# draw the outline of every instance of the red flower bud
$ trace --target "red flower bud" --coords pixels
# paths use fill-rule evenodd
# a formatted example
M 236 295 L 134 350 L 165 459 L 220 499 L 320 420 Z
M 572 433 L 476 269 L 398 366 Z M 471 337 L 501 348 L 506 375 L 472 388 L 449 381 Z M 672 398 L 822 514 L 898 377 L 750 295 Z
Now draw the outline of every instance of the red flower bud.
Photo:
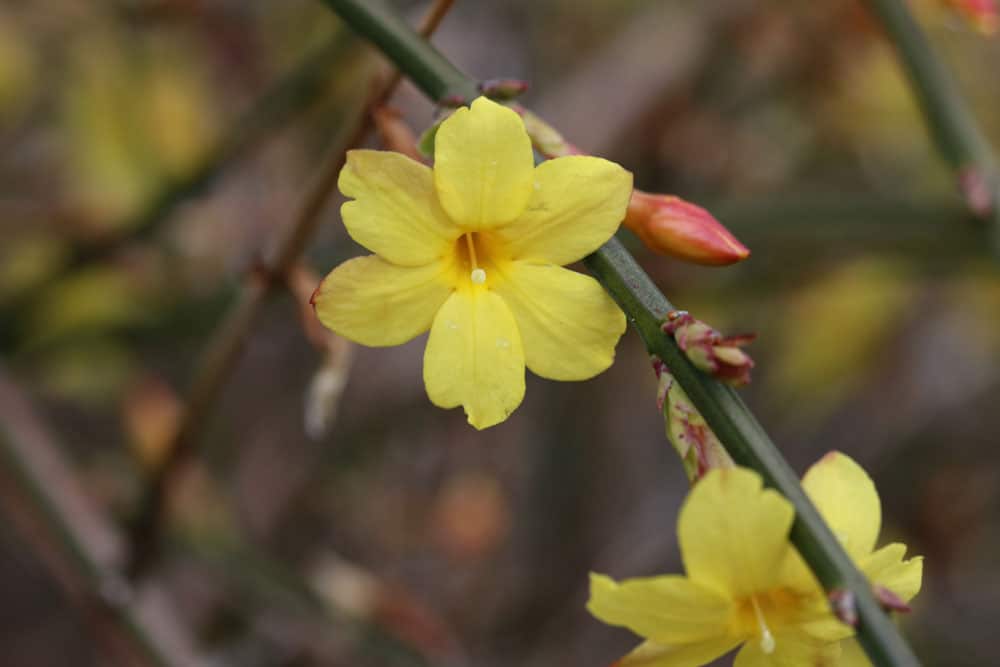
M 726 265 L 738 262 L 748 257 L 751 252 L 741 243 L 706 210 L 675 196 L 655 194 L 634 190 L 628 208 L 624 224 L 639 237 L 648 248 L 657 253 L 704 265 Z
M 996 34 L 1000 28 L 1000 13 L 995 0 L 948 0 L 949 4 L 959 13 L 977 30 L 984 35 L 990 36 Z

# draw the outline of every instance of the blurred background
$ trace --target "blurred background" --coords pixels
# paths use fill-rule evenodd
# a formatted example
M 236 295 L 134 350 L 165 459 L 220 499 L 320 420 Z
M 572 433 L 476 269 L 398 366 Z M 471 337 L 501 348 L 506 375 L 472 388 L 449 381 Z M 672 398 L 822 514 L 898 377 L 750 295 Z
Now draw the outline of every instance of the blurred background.
M 606 666 L 637 643 L 629 633 L 602 625 L 585 613 L 588 571 L 623 577 L 680 571 L 674 524 L 687 484 L 655 405 L 656 381 L 639 338 L 628 332 L 612 369 L 587 383 L 553 383 L 529 376 L 525 402 L 506 423 L 481 433 L 427 401 L 421 378 L 423 337 L 399 348 L 363 349 L 318 333 L 301 308 L 318 276 L 362 250 L 347 237 L 339 218 L 339 194 L 325 208 L 291 291 L 270 289 L 258 269 L 368 95 L 381 60 L 315 0 L 121 0 L 103 3 L 64 1 L 0 4 L 0 508 L 0 653 L 10 666 L 156 664 L 149 640 L 171 665 Z M 882 541 L 902 540 L 926 559 L 924 587 L 901 626 L 927 665 L 1000 664 L 995 632 L 1000 606 L 1000 447 L 1000 277 L 983 231 L 965 214 L 952 174 L 936 152 L 891 50 L 861 1 L 458 0 L 433 39 L 446 55 L 475 78 L 517 77 L 532 83 L 522 100 L 585 150 L 625 164 L 643 190 L 674 193 L 707 207 L 753 251 L 749 261 L 726 269 L 699 268 L 649 254 L 625 231 L 626 241 L 671 300 L 727 333 L 756 332 L 754 382 L 741 393 L 799 473 L 830 449 L 848 453 L 873 475 L 884 503 Z M 134 588 L 119 577 L 129 525 L 168 454 L 187 395 L 218 326 L 250 294 L 261 296 L 236 364 L 187 440 L 190 455 L 168 484 L 161 540 Z M 1000 37 L 984 37 L 942 0 L 910 1 L 994 142 L 1000 139 Z M 407 83 L 391 101 L 418 133 L 432 121 L 435 108 Z M 396 2 L 415 24 L 427 3 Z

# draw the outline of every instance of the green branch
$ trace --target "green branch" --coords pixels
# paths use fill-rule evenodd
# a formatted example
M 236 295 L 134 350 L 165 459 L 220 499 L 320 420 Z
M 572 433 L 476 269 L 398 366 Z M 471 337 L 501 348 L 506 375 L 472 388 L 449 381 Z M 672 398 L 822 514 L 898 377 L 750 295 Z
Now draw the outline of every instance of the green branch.
M 994 152 L 944 64 L 935 52 L 927 37 L 903 0 L 869 0 L 872 11 L 879 20 L 898 52 L 904 68 L 936 144 L 943 157 L 965 182 L 960 183 L 969 206 L 982 217 L 993 221 L 996 241 L 1000 245 L 1000 177 Z
M 852 562 L 803 491 L 796 476 L 752 414 L 733 390 L 695 369 L 672 340 L 659 329 L 663 318 L 674 308 L 615 238 L 584 261 L 621 307 L 651 353 L 666 361 L 672 373 L 737 463 L 758 470 L 767 484 L 782 492 L 797 509 L 790 538 L 826 589 L 849 589 L 855 596 L 859 620 L 857 630 L 859 639 L 875 665 L 907 666 L 920 664 L 873 596 L 868 582 Z M 477 95 L 475 82 L 463 75 L 427 42 L 417 37 L 403 22 L 375 0 L 321 0 L 350 25 L 374 43 L 433 101 L 454 93 L 468 99 Z

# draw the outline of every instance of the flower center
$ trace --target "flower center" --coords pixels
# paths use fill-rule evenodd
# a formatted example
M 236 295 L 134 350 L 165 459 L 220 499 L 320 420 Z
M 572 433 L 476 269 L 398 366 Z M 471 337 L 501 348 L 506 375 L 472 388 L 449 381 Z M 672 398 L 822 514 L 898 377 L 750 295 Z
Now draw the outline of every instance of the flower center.
M 470 233 L 464 234 L 468 252 L 469 262 L 471 270 L 470 273 L 470 279 L 474 284 L 481 285 L 485 283 L 486 279 L 486 274 L 485 270 L 479 267 L 476 254 L 475 244 Z

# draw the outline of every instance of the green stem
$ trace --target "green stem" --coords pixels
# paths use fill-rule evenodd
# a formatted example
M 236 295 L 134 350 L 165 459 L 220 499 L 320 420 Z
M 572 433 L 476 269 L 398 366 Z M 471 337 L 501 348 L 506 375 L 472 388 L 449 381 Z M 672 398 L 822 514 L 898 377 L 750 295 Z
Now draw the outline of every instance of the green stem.
M 932 47 L 929 40 L 902 0 L 869 0 L 870 6 L 896 48 L 930 130 L 942 155 L 960 177 L 982 179 L 983 187 L 987 188 L 990 207 L 974 205 L 980 214 L 991 219 L 994 224 L 994 233 L 1000 243 L 1000 178 L 993 150 L 947 69 Z
M 649 349 L 667 363 L 675 377 L 737 463 L 758 470 L 767 484 L 781 491 L 796 508 L 796 518 L 790 535 L 794 544 L 827 590 L 848 589 L 855 595 L 859 620 L 858 637 L 874 664 L 888 667 L 920 664 L 872 594 L 869 583 L 855 566 L 803 491 L 797 477 L 751 413 L 732 389 L 694 369 L 672 338 L 661 332 L 660 323 L 673 307 L 617 240 L 613 239 L 584 261 L 620 306 Z M 432 45 L 416 37 L 407 26 L 376 0 L 322 0 L 351 26 L 374 43 L 434 101 L 446 93 L 470 98 L 476 94 L 475 82 L 462 76 Z

